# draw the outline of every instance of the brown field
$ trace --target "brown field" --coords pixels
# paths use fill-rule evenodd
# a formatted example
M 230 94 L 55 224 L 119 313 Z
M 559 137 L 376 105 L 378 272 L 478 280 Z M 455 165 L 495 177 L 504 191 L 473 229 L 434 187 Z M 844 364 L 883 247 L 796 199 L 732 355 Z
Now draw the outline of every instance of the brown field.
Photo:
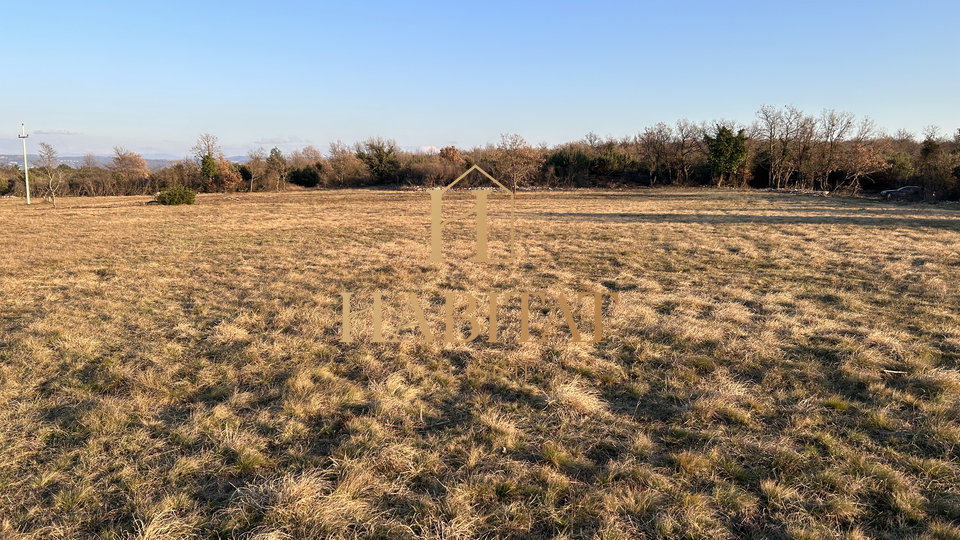
M 431 538 L 905 538 L 960 539 L 960 213 L 956 208 L 711 190 L 527 192 L 518 196 L 520 265 L 456 262 L 473 255 L 470 230 L 449 231 L 449 263 L 428 264 L 429 197 L 425 193 L 370 191 L 200 196 L 193 207 L 144 206 L 147 198 L 69 199 L 26 207 L 18 200 L 0 200 L 0 538 Z M 341 292 L 357 292 L 360 307 L 375 289 L 388 292 L 386 331 L 394 337 L 401 322 L 393 292 L 414 291 L 437 328 L 443 328 L 444 291 L 619 291 L 620 301 L 604 304 L 605 343 L 572 343 L 565 331 L 544 329 L 561 321 L 554 304 L 536 305 L 530 326 L 546 341 L 518 343 L 518 301 L 504 302 L 503 343 L 423 343 L 406 329 L 399 343 L 371 343 L 370 324 L 358 320 L 354 344 L 339 343 Z M 593 307 L 585 301 L 574 308 L 586 328 Z

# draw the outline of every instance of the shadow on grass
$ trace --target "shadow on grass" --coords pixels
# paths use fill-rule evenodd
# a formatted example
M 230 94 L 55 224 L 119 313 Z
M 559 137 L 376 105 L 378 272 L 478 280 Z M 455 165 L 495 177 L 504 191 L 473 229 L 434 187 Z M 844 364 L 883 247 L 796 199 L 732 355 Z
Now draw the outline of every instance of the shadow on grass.
M 778 214 L 767 215 L 755 214 L 677 214 L 655 213 L 566 213 L 549 212 L 535 213 L 528 212 L 518 213 L 521 219 L 569 222 L 630 223 L 649 223 L 653 224 L 672 223 L 731 224 L 800 224 L 823 225 L 856 225 L 878 227 L 926 227 L 948 229 L 960 231 L 960 214 L 956 218 L 874 216 L 860 215 L 853 210 L 833 213 L 829 216 L 798 216 Z

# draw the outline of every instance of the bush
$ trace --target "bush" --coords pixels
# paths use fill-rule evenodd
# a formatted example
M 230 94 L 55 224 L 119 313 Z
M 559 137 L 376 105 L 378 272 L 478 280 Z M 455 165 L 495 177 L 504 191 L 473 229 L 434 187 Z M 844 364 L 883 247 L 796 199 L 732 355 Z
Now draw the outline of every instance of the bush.
M 187 188 L 183 185 L 177 184 L 162 190 L 156 198 L 157 202 L 164 205 L 170 205 L 193 204 L 195 200 L 196 192 Z
M 315 187 L 321 183 L 321 178 L 319 170 L 315 166 L 312 165 L 298 169 L 291 170 L 288 176 L 288 181 L 296 185 L 307 188 L 311 188 Z

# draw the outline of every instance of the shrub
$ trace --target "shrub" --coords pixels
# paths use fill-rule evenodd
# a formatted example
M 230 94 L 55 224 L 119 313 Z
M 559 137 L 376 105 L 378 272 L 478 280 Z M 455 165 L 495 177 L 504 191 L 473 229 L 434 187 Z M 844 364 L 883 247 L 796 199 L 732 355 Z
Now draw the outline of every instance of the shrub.
M 157 202 L 164 205 L 170 205 L 193 204 L 195 200 L 196 192 L 187 188 L 179 183 L 170 187 L 163 189 L 156 198 Z
M 320 173 L 316 166 L 311 165 L 298 169 L 291 170 L 288 176 L 288 181 L 296 185 L 307 188 L 311 188 L 315 187 L 321 183 L 321 178 Z

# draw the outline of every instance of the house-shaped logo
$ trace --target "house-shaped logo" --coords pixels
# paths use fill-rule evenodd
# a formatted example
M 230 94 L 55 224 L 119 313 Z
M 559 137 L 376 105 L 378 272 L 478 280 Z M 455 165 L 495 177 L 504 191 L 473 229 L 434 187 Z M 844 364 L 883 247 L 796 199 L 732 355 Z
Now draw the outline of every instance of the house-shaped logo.
M 442 233 L 444 226 L 452 222 L 466 219 L 475 216 L 476 220 L 476 256 L 470 261 L 481 263 L 501 263 L 508 262 L 516 257 L 514 249 L 515 217 L 515 193 L 509 189 L 477 165 L 473 166 L 451 183 L 444 188 L 430 191 L 431 199 L 431 255 L 429 262 L 444 262 Z M 455 216 L 443 219 L 443 196 L 452 188 L 475 170 L 491 181 L 496 189 L 506 192 L 509 198 L 509 236 L 506 249 L 511 258 L 502 258 L 492 259 L 489 255 L 489 242 L 488 209 L 489 195 L 494 192 L 489 189 L 477 189 L 472 191 L 476 199 L 473 209 Z

